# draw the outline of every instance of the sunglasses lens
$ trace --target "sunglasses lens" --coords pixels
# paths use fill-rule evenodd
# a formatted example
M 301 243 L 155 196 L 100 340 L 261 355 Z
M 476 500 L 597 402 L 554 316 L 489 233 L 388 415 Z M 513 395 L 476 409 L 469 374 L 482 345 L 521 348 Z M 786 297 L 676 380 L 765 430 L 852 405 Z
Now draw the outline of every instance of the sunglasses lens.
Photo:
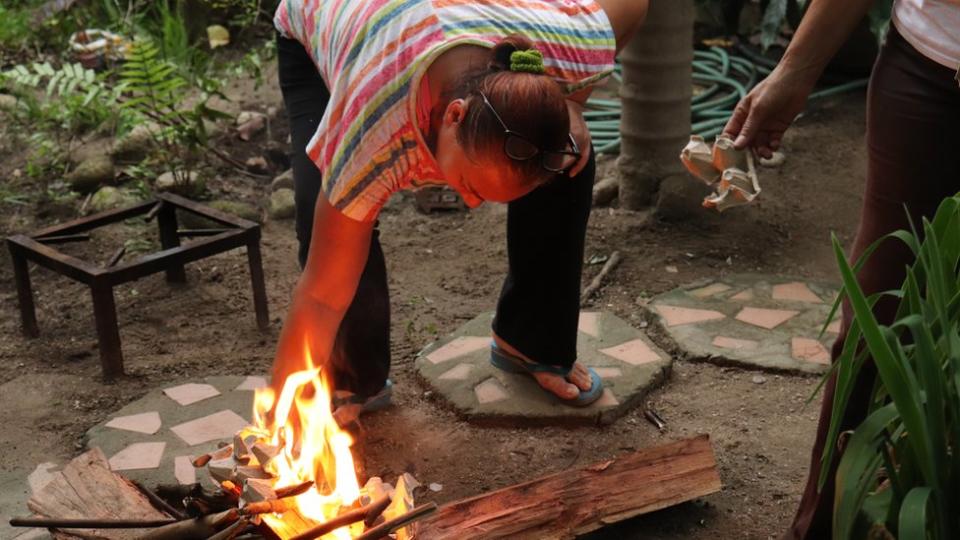
M 554 152 L 549 152 L 544 155 L 543 167 L 552 172 L 561 172 L 566 170 L 573 166 L 576 163 L 577 157 L 573 155 Z
M 505 142 L 505 151 L 508 156 L 515 160 L 527 160 L 531 159 L 537 155 L 539 151 L 538 147 L 525 139 L 514 135 L 508 135 Z

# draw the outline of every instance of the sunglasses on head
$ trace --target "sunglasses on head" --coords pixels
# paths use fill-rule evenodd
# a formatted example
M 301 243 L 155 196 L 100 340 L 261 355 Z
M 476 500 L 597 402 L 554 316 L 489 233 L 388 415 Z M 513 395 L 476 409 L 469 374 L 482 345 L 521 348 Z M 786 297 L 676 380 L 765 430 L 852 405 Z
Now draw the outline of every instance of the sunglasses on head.
M 544 151 L 525 136 L 509 129 L 501 117 L 483 92 L 479 92 L 484 103 L 502 127 L 505 135 L 504 146 L 504 152 L 510 158 L 516 161 L 527 161 L 541 155 L 541 167 L 551 173 L 560 173 L 564 172 L 574 165 L 581 157 L 581 152 L 572 134 L 568 134 L 568 149 L 556 151 Z

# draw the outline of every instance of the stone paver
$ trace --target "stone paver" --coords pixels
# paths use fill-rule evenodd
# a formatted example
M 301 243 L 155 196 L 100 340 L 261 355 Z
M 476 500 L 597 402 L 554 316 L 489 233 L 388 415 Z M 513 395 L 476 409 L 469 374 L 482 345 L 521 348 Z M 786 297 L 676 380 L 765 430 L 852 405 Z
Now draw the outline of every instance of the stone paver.
M 839 320 L 832 323 L 824 334 L 820 334 L 838 290 L 838 286 L 787 277 L 741 274 L 693 283 L 657 296 L 648 305 L 648 310 L 667 336 L 674 341 L 687 358 L 709 360 L 765 369 L 820 373 L 826 370 L 830 362 L 829 347 L 839 332 Z
M 489 424 L 583 424 L 610 423 L 636 405 L 648 391 L 664 380 L 672 360 L 642 333 L 614 315 L 603 312 L 583 312 L 579 319 L 578 356 L 580 361 L 596 370 L 604 381 L 604 393 L 599 401 L 587 408 L 575 408 L 563 404 L 546 392 L 529 376 L 507 373 L 492 366 L 489 361 L 492 313 L 483 314 L 465 324 L 453 334 L 430 345 L 420 352 L 415 363 L 419 376 L 443 401 L 467 419 Z M 696 314 L 697 321 L 724 315 Z
M 168 394 L 171 389 L 158 389 L 118 411 L 106 422 L 87 430 L 87 448 L 100 447 L 110 459 L 111 466 L 130 478 L 150 485 L 178 481 L 183 483 L 208 482 L 207 475 L 197 473 L 190 462 L 193 457 L 215 450 L 220 441 L 231 441 L 236 431 L 248 424 L 252 411 L 254 393 L 248 389 L 266 380 L 261 377 L 222 376 L 208 378 L 176 387 L 175 395 L 179 397 L 187 396 L 187 405 L 182 405 Z M 152 414 L 159 416 L 159 429 L 152 433 L 133 431 L 109 426 L 117 419 L 132 417 L 147 419 Z

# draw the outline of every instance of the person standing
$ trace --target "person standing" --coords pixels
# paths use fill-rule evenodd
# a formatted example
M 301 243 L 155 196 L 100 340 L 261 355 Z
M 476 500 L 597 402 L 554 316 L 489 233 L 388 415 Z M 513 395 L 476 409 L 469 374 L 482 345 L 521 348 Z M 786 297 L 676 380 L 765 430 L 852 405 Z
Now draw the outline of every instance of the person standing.
M 859 225 L 850 256 L 855 261 L 871 243 L 891 231 L 909 228 L 908 214 L 915 224 L 932 215 L 942 200 L 960 191 L 960 10 L 960 0 L 894 0 L 891 26 L 872 72 L 867 97 L 867 130 L 868 168 Z M 812 1 L 785 54 L 771 74 L 740 101 L 723 133 L 734 138 L 736 148 L 753 148 L 760 156 L 769 157 L 780 145 L 784 134 L 802 108 L 825 66 L 869 10 L 875 0 Z M 829 479 L 823 491 L 817 491 L 823 451 L 831 417 L 836 378 L 832 377 L 824 389 L 821 413 L 806 486 L 794 520 L 784 538 L 819 540 L 830 538 L 837 458 L 831 464 Z M 857 277 L 866 295 L 900 287 L 913 254 L 899 242 L 886 242 L 872 255 Z M 876 375 L 875 367 L 867 363 L 856 383 L 847 408 L 842 414 L 841 430 L 852 429 L 864 420 Z M 880 323 L 891 323 L 897 306 L 895 300 L 885 296 L 874 308 Z M 834 360 L 839 354 L 851 323 L 852 310 L 844 304 L 840 336 L 831 349 Z

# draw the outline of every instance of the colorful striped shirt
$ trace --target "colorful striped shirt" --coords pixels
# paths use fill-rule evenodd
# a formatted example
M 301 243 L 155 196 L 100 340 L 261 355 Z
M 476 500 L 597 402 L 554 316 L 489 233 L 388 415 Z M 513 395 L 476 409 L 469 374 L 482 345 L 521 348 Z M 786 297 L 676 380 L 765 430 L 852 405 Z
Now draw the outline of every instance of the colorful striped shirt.
M 615 39 L 610 22 L 595 0 L 282 0 L 275 15 L 275 25 L 283 36 L 303 43 L 330 91 L 330 101 L 316 133 L 306 147 L 307 154 L 323 174 L 323 191 L 331 204 L 346 216 L 359 221 L 371 221 L 394 192 L 419 185 L 443 182 L 442 176 L 416 125 L 419 83 L 432 61 L 449 48 L 463 43 L 491 47 L 504 37 L 516 33 L 528 37 L 543 54 L 547 73 L 563 85 L 569 94 L 610 75 L 614 67 Z

